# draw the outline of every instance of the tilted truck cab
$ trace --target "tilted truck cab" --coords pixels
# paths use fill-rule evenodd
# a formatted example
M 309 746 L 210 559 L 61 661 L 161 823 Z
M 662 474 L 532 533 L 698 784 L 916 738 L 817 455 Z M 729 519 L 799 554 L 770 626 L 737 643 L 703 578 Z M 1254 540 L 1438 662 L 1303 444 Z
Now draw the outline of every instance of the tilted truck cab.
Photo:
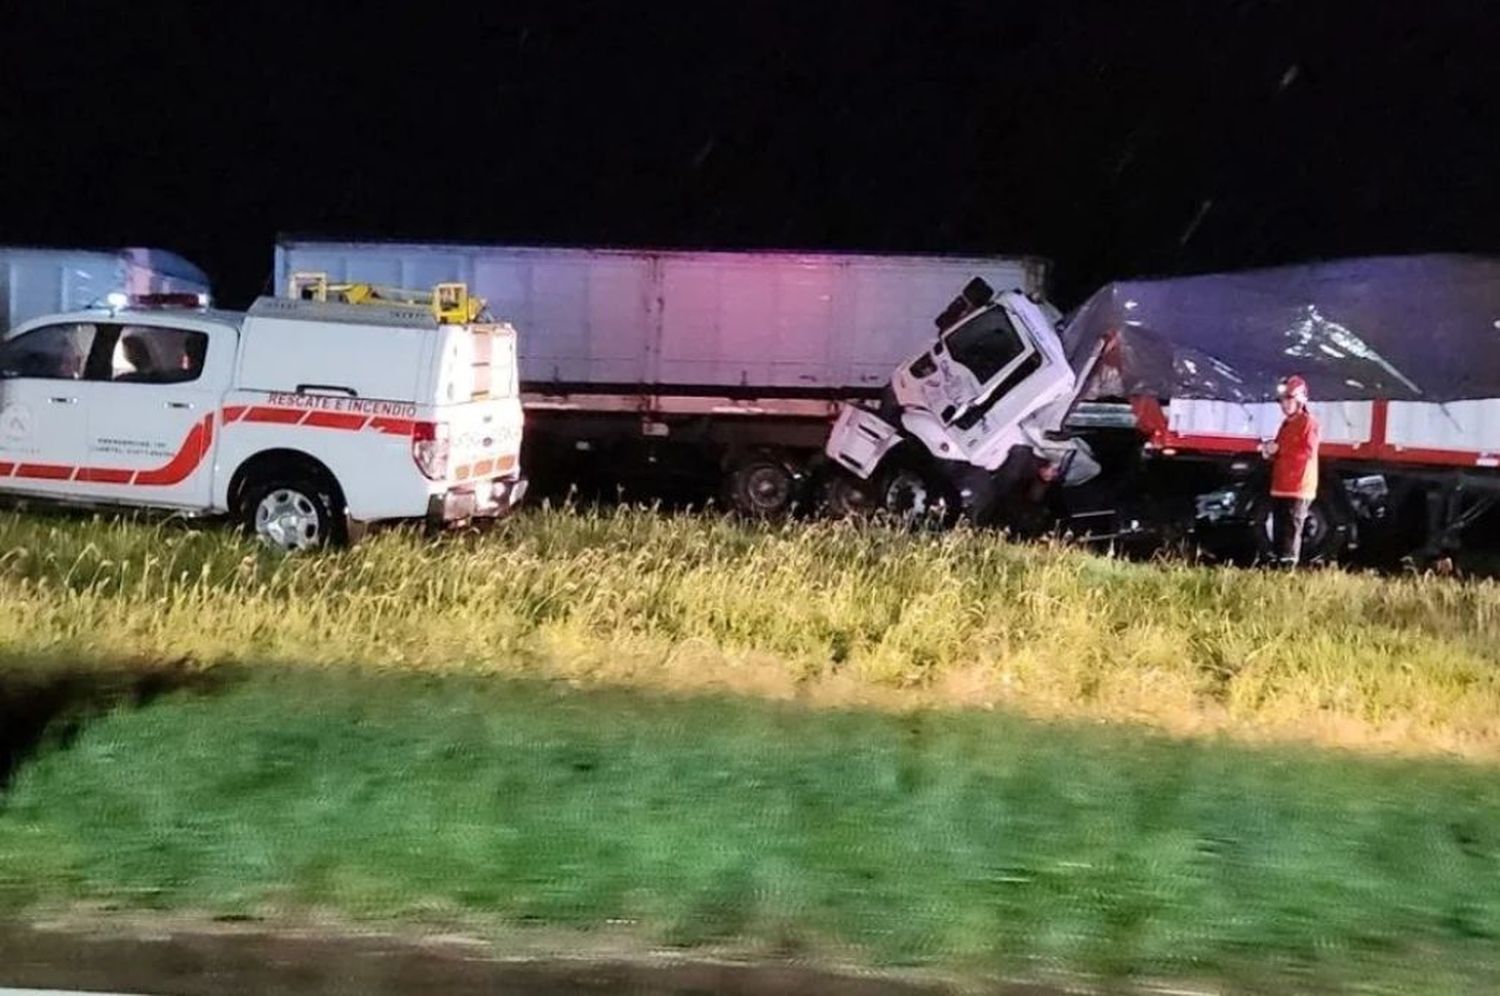
M 939 319 L 940 332 L 931 346 L 895 370 L 878 410 L 845 404 L 825 445 L 827 456 L 874 489 L 876 503 L 896 512 L 922 511 L 941 497 L 957 508 L 982 518 L 989 491 L 976 483 L 1014 462 L 1018 451 L 1045 454 L 1048 460 L 1068 463 L 1070 473 L 1079 474 L 1089 462 L 1079 440 L 1056 438 L 1078 382 L 1055 329 L 1055 321 L 1044 303 L 1015 290 L 997 295 L 981 280 L 974 280 Z
M 515 332 L 508 325 L 443 321 L 430 309 L 398 304 L 377 306 L 262 298 L 246 313 L 215 311 L 157 297 L 115 307 L 33 319 L 0 340 L 0 495 L 91 506 L 156 508 L 192 515 L 233 515 L 264 541 L 289 550 L 345 539 L 350 526 L 405 518 L 448 524 L 509 512 L 526 490 L 519 466 L 522 420 L 515 368 Z

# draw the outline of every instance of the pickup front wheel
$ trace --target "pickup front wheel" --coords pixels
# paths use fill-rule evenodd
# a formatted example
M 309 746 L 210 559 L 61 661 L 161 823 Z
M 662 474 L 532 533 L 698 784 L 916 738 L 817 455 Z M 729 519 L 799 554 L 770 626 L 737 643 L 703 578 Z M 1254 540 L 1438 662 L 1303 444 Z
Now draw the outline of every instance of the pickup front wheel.
M 259 481 L 248 488 L 241 506 L 242 524 L 247 532 L 269 546 L 288 552 L 308 550 L 330 544 L 340 545 L 344 542 L 342 518 L 337 513 L 339 505 L 335 490 L 326 483 L 308 479 Z

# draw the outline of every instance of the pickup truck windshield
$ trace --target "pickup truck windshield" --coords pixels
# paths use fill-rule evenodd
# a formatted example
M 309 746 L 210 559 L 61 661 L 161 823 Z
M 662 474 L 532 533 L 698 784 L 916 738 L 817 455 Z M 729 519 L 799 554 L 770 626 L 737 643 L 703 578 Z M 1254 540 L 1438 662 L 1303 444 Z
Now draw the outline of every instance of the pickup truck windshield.
M 1026 349 L 1023 340 L 1011 322 L 1004 308 L 995 307 L 960 327 L 946 338 L 946 347 L 954 360 L 968 369 L 981 384 L 989 382 Z

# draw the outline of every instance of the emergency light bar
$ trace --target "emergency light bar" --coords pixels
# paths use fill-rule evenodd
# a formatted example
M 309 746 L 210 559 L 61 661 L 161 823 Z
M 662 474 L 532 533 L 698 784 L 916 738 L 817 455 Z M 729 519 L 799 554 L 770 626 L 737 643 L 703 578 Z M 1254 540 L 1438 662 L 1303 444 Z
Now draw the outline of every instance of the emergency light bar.
M 182 292 L 166 292 L 131 294 L 116 291 L 108 294 L 106 300 L 108 307 L 114 310 L 130 309 L 157 310 L 172 308 L 182 308 L 205 309 L 209 306 L 209 295 L 204 293 Z

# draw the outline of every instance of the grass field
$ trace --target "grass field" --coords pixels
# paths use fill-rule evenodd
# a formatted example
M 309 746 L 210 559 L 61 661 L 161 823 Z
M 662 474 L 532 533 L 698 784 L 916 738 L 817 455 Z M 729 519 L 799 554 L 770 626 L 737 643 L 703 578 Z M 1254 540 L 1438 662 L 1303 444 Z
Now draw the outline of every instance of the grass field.
M 1318 572 L 1298 576 L 1115 561 L 1066 550 L 1013 546 L 973 532 L 921 537 L 841 525 L 750 527 L 723 521 L 626 511 L 591 515 L 531 513 L 480 539 L 453 538 L 434 545 L 392 534 L 340 555 L 285 560 L 256 550 L 223 531 L 0 517 L 0 601 L 10 610 L 0 632 L 0 653 L 28 668 L 48 662 L 187 659 L 204 668 L 226 662 L 375 667 L 545 677 L 676 691 L 718 689 L 836 704 L 1002 706 L 1034 716 L 1126 720 L 1181 733 L 1224 731 L 1247 738 L 1292 738 L 1353 747 L 1500 757 L 1500 585 Z
M 592 515 L 533 513 L 487 535 L 427 543 L 391 534 L 339 555 L 281 559 L 216 530 L 0 516 L 0 698 L 58 686 L 98 705 L 161 663 L 218 680 L 92 717 L 70 742 L 44 744 L 0 795 L 0 914 L 33 918 L 73 910 L 282 920 L 303 917 L 469 931 L 512 945 L 520 933 L 564 931 L 575 951 L 612 943 L 931 967 L 969 978 L 1084 974 L 1231 984 L 1246 992 L 1493 992 L 1500 983 L 1500 827 L 1496 586 L 1323 573 L 1295 576 L 1125 563 L 964 533 L 922 537 L 839 525 L 761 527 L 627 511 Z
M 1234 982 L 1266 992 L 1315 991 L 1324 983 L 1384 982 L 1389 992 L 1484 992 L 1500 984 L 1500 787 L 1491 770 L 1449 762 L 1320 757 L 1304 749 L 1209 748 L 1118 731 L 1069 728 L 992 715 L 819 710 L 745 700 L 577 690 L 487 678 L 263 671 L 213 696 L 173 696 L 90 724 L 68 750 L 48 752 L 22 770 L 0 814 L 0 907 L 34 917 L 72 907 L 271 919 L 312 909 L 352 921 L 493 933 L 512 927 L 579 930 L 581 948 L 601 932 L 621 933 L 648 944 L 939 968 L 973 976 L 1056 972 Z

